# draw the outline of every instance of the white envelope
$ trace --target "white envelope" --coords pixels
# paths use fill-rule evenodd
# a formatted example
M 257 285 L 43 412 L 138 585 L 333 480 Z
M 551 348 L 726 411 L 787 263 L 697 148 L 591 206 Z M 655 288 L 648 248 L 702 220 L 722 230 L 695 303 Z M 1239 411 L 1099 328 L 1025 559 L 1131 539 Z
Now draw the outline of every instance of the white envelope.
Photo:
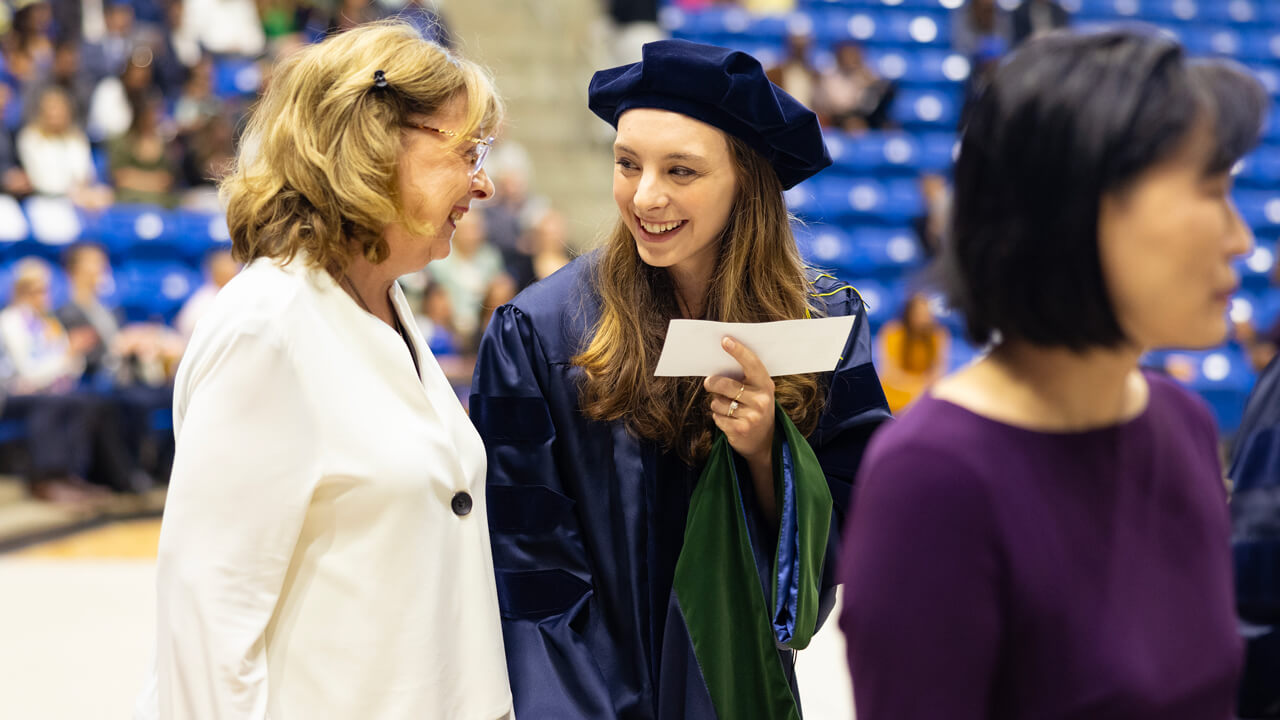
M 680 319 L 671 320 L 662 352 L 655 371 L 655 376 L 701 376 L 722 375 L 740 378 L 743 373 L 740 365 L 720 344 L 725 336 L 732 337 L 754 352 L 772 376 L 833 371 L 838 363 L 855 320 L 854 316 L 835 317 L 756 323 L 729 323 Z

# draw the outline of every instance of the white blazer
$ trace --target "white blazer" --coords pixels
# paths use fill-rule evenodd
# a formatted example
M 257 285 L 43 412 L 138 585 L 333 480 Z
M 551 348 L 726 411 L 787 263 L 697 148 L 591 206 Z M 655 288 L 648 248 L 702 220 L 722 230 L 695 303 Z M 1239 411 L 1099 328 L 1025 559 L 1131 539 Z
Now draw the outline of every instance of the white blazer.
M 268 259 L 255 261 L 220 292 L 207 315 L 200 321 L 177 374 L 174 402 L 176 455 L 158 549 L 157 670 L 139 700 L 137 718 L 247 720 L 399 719 L 496 720 L 512 711 L 488 534 L 484 489 L 486 461 L 481 441 L 424 341 L 399 286 L 392 287 L 392 304 L 416 346 L 422 378 L 415 373 L 406 344 L 392 328 L 361 309 L 325 272 L 306 269 L 301 258 L 282 268 Z

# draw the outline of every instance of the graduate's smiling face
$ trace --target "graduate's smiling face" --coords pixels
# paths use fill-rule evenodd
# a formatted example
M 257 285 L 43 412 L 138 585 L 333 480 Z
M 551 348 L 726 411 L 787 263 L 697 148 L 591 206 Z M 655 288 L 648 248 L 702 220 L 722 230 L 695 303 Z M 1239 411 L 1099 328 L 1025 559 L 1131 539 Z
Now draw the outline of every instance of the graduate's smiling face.
M 622 218 L 635 239 L 640 257 L 649 266 L 669 268 L 685 278 L 708 282 L 715 265 L 718 244 L 734 204 L 738 183 L 731 149 L 725 133 L 707 124 L 675 112 L 645 108 L 626 111 L 619 120 L 617 138 L 614 145 L 615 165 L 613 193 Z

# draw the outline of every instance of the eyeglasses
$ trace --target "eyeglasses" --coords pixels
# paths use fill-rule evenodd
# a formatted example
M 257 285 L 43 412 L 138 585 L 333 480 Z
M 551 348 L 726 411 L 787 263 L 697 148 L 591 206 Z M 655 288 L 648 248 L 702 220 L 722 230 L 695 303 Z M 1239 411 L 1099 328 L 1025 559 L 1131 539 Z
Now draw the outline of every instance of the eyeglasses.
M 463 138 L 472 144 L 472 151 L 463 155 L 472 165 L 470 174 L 473 178 L 478 174 L 495 140 L 494 135 L 486 138 L 467 137 Z M 458 138 L 459 134 L 455 131 L 445 130 L 417 123 L 408 123 L 408 126 L 419 129 L 432 131 L 451 138 Z

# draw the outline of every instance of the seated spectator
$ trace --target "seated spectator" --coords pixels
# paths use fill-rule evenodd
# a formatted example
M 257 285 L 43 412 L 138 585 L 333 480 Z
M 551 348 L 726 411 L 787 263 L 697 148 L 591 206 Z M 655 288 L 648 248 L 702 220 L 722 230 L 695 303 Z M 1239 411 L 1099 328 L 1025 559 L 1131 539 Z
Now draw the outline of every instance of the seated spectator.
M 27 257 L 15 266 L 11 303 L 0 314 L 0 333 L 13 373 L 7 388 L 15 394 L 26 394 L 69 391 L 75 387 L 84 370 L 84 355 L 97 340 L 90 328 L 70 335 L 51 312 L 49 295 L 52 272 L 44 261 Z
M 110 351 L 119 333 L 124 316 L 117 310 L 108 309 L 101 301 L 100 295 L 110 270 L 108 259 L 104 250 L 96 244 L 84 243 L 71 247 L 63 256 L 63 266 L 68 279 L 70 294 L 68 302 L 58 309 L 55 316 L 69 333 L 85 336 L 81 352 L 84 362 L 84 376 L 89 379 L 104 375 L 114 375 L 119 365 L 119 358 Z
M 478 341 L 481 324 L 481 312 L 490 287 L 499 277 L 504 275 L 501 254 L 487 241 L 484 211 L 473 205 L 471 209 L 457 224 L 450 255 L 443 259 L 432 262 L 427 268 L 433 279 L 443 285 L 448 292 L 454 311 L 454 325 L 465 349 L 474 349 L 474 341 Z
M 1001 55 L 1007 50 L 1012 37 L 1012 28 L 1009 16 L 997 6 L 996 0 L 969 0 L 966 4 L 952 11 L 953 15 L 951 26 L 951 42 L 953 50 L 971 59 L 981 52 L 984 56 Z
M 896 88 L 893 83 L 880 77 L 865 61 L 860 46 L 852 41 L 837 43 L 835 50 L 835 64 L 820 76 L 814 100 L 815 109 L 827 124 L 852 132 L 883 128 L 888 124 L 889 112 Z
M 950 336 L 948 331 L 937 323 L 930 309 L 928 299 L 920 293 L 914 293 L 907 299 L 900 318 L 887 322 L 876 335 L 877 357 L 876 367 L 890 410 L 896 415 L 901 413 L 925 391 L 930 385 L 944 374 L 948 368 Z
M 47 68 L 52 62 L 54 52 L 52 23 L 53 19 L 50 4 L 44 0 L 36 0 L 22 4 L 16 8 L 13 15 L 12 26 L 8 40 L 19 52 L 30 58 L 37 69 Z
M 134 7 L 126 0 L 104 0 L 103 16 L 104 32 L 100 38 L 85 43 L 81 55 L 82 67 L 90 82 L 96 85 L 105 78 L 117 76 L 122 72 L 140 42 L 140 35 L 135 25 Z
M 767 75 L 771 81 L 806 106 L 813 106 L 819 80 L 819 73 L 810 60 L 809 55 L 812 44 L 812 37 L 807 32 L 790 32 L 787 38 L 787 54 L 784 60 L 767 71 Z
M 81 69 L 80 44 L 76 39 L 62 39 L 56 44 L 51 66 L 39 73 L 39 78 L 25 90 L 24 104 L 29 107 L 37 107 L 39 94 L 46 88 L 52 85 L 60 86 L 72 100 L 72 114 L 73 122 L 81 126 L 85 124 L 95 85 Z
M 39 96 L 36 118 L 19 132 L 17 140 L 18 157 L 35 192 L 46 195 L 67 197 L 80 206 L 92 209 L 102 208 L 112 202 L 110 189 L 97 184 L 89 142 L 84 133 L 72 123 L 70 101 L 65 91 L 58 87 L 51 87 Z
M 203 57 L 193 65 L 175 105 L 174 118 L 179 135 L 184 135 L 197 131 L 208 122 L 222 113 L 223 105 L 213 93 L 212 75 L 213 67 L 212 58 Z
M 204 266 L 206 282 L 189 297 L 175 319 L 174 326 L 185 341 L 189 341 L 199 321 L 210 308 L 218 292 L 238 274 L 241 268 L 228 249 L 218 249 L 209 253 L 205 260 Z
M 951 194 L 945 177 L 936 173 L 923 173 L 918 180 L 923 204 L 924 214 L 914 218 L 912 223 L 924 255 L 928 258 L 935 258 L 941 253 L 950 218 Z
M 134 110 L 141 105 L 146 97 L 155 92 L 153 85 L 153 68 L 154 54 L 149 46 L 139 45 L 120 74 L 102 79 L 97 85 L 92 96 L 87 124 L 88 135 L 93 142 L 114 140 L 124 135 L 132 125 Z
M 210 118 L 204 124 L 185 136 L 183 146 L 182 169 L 184 180 L 188 188 L 183 195 L 182 207 L 219 211 L 221 207 L 217 200 L 216 182 L 231 168 L 235 154 L 235 138 L 232 122 L 225 114 Z
M 160 130 L 163 99 L 158 96 L 144 98 L 134 113 L 132 124 L 125 135 L 113 141 L 109 147 L 110 170 L 116 192 L 116 201 L 123 203 L 143 203 L 171 207 L 175 201 L 173 191 L 178 172 L 178 165 L 170 153 L 170 147 Z
M 1068 26 L 1070 22 L 1070 14 L 1055 0 L 1024 0 L 1012 13 L 1012 45 L 1017 46 L 1029 38 Z
M 532 253 L 532 263 L 533 277 L 535 281 L 545 279 L 569 263 L 571 259 L 568 247 L 568 224 L 563 214 L 556 210 L 548 209 L 536 222 L 530 232 L 529 246 Z
M 0 126 L 0 193 L 21 197 L 31 193 L 32 187 L 27 175 L 18 163 L 18 160 L 11 135 Z M 1 117 L 12 93 L 8 85 L 0 82 L 0 115 Z
M 429 281 L 422 293 L 421 299 L 416 317 L 419 328 L 433 355 L 438 357 L 458 354 L 460 350 L 453 327 L 453 308 L 447 291 L 443 285 L 437 282 Z

